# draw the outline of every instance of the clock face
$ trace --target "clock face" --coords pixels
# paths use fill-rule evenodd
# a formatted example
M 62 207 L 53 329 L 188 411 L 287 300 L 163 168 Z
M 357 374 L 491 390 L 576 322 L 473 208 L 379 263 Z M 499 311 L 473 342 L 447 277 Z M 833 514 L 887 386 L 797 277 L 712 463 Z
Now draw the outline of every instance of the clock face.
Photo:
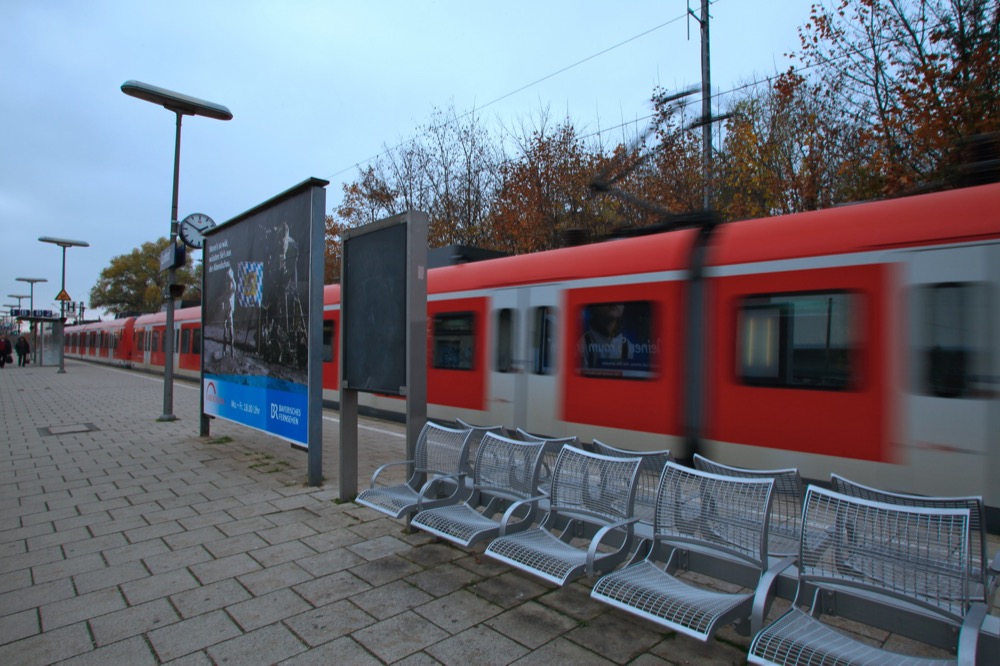
M 199 213 L 194 213 L 184 218 L 180 225 L 180 236 L 184 243 L 191 247 L 199 249 L 203 247 L 205 239 L 204 233 L 215 226 L 215 222 L 209 216 Z

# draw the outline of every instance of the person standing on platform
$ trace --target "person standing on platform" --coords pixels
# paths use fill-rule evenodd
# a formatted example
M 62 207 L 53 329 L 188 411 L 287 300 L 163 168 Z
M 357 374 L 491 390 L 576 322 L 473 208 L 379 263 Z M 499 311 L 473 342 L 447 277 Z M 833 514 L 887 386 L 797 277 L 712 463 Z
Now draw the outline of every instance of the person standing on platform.
M 18 359 L 18 367 L 22 367 L 26 364 L 28 356 L 30 352 L 30 346 L 26 338 L 22 334 L 15 344 L 15 349 Z
M 0 334 L 0 368 L 4 368 L 8 358 L 12 352 L 11 344 L 6 334 Z

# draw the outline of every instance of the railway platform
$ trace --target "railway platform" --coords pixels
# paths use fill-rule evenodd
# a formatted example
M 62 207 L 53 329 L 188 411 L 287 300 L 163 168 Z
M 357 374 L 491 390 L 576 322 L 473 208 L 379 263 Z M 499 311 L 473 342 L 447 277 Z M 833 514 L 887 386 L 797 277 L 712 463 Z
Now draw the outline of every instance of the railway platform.
M 407 533 L 402 523 L 354 504 L 337 502 L 337 414 L 324 412 L 324 487 L 306 486 L 306 455 L 284 442 L 228 422 L 212 421 L 211 437 L 198 437 L 198 386 L 177 380 L 174 390 L 175 421 L 162 423 L 162 378 L 67 359 L 65 375 L 49 367 L 5 368 L 0 378 L 0 664 L 435 664 L 634 664 L 744 663 L 749 640 L 727 627 L 708 645 L 658 628 L 589 599 L 591 580 L 555 588 L 473 553 L 441 543 L 421 532 Z M 359 483 L 363 486 L 377 465 L 404 457 L 402 425 L 362 419 L 359 435 Z M 892 636 L 868 636 L 878 642 L 893 641 Z M 1000 545 L 995 536 L 990 543 L 991 556 Z

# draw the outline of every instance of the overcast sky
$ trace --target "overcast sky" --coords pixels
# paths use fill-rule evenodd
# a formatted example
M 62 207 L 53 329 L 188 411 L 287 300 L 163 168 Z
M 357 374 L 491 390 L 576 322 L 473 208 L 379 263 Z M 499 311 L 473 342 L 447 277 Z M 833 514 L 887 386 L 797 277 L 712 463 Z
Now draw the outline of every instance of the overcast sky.
M 355 178 L 357 165 L 414 135 L 436 108 L 454 107 L 460 114 L 478 107 L 485 122 L 520 123 L 547 107 L 554 118 L 570 117 L 578 129 L 591 132 L 647 116 L 654 87 L 675 90 L 700 85 L 700 44 L 697 23 L 685 19 L 686 0 L 503 0 L 408 0 L 0 0 L 0 296 L 2 304 L 17 303 L 6 294 L 29 293 L 29 286 L 15 277 L 48 278 L 35 288 L 35 308 L 53 308 L 61 277 L 61 249 L 36 240 L 45 235 L 90 242 L 90 246 L 67 251 L 66 287 L 73 300 L 84 300 L 110 260 L 169 233 L 175 116 L 162 108 L 124 95 L 119 87 L 133 79 L 225 105 L 235 116 L 230 122 L 185 116 L 182 135 L 179 217 L 199 211 L 222 223 L 311 176 L 328 180 L 327 212 L 340 201 L 342 184 Z M 718 93 L 789 67 L 785 54 L 798 48 L 797 28 L 808 20 L 809 0 L 716 0 L 711 11 L 712 88 Z

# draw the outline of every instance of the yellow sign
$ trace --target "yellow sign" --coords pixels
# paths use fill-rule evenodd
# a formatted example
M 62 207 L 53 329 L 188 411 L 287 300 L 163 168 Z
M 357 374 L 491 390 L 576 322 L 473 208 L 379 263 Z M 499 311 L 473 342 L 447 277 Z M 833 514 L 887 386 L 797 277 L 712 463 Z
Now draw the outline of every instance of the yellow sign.
M 72 301 L 72 299 L 64 289 L 59 292 L 59 293 L 55 298 L 55 300 L 60 301 Z

